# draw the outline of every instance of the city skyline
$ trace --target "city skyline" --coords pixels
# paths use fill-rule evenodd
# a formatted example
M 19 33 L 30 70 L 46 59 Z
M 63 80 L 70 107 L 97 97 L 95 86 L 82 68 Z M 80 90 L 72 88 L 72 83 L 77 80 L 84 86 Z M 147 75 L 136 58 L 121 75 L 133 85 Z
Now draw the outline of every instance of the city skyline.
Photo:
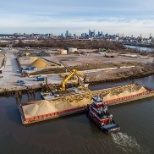
M 32 0 L 22 1 L 16 0 L 12 1 L 7 0 L 0 2 L 1 6 L 0 15 L 1 18 L 0 23 L 0 33 L 52 33 L 56 35 L 63 33 L 68 29 L 71 33 L 80 34 L 87 31 L 89 29 L 94 29 L 97 31 L 102 31 L 105 33 L 115 34 L 117 33 L 132 36 L 130 35 L 139 36 L 140 34 L 144 37 L 148 37 L 150 34 L 154 34 L 154 20 L 153 22 L 154 12 L 153 8 L 154 4 L 154 1 L 150 0 L 145 1 L 141 0 L 124 0 L 126 1 L 118 0 L 112 0 L 106 1 L 98 0 L 94 1 L 90 0 L 81 1 L 81 0 L 76 1 L 66 0 L 61 1 L 49 0 Z

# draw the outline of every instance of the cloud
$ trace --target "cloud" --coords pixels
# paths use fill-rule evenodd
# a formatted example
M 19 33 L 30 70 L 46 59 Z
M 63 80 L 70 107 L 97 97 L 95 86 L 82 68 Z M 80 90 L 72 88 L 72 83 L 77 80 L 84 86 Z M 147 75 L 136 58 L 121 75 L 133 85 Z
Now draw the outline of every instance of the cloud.
M 28 29 L 28 33 L 29 32 L 31 28 L 31 32 L 43 33 L 47 33 L 60 34 L 61 32 L 65 32 L 66 28 L 74 33 L 78 32 L 76 33 L 88 32 L 88 29 L 93 29 L 101 31 L 103 31 L 106 33 L 112 33 L 110 34 L 117 33 L 123 33 L 129 35 L 133 35 L 131 34 L 137 35 L 141 34 L 149 36 L 150 32 L 154 34 L 153 26 L 154 28 L 154 21 L 151 19 L 143 19 L 145 20 L 137 19 L 118 18 L 114 17 L 107 18 L 103 17 L 89 17 L 83 18 L 85 17 L 79 17 L 75 19 L 70 17 L 69 19 L 65 19 L 61 18 L 58 19 L 53 17 L 47 16 L 24 15 L 13 15 L 6 18 L 7 19 L 4 18 L 0 20 L 0 28 L 13 29 L 13 30 L 18 28 L 21 32 L 26 32 Z
M 74 33 L 81 33 L 87 31 L 90 29 L 94 29 L 102 31 L 105 31 L 105 33 L 122 33 L 131 35 L 132 34 L 138 35 L 143 33 L 149 35 L 149 33 L 154 33 L 153 26 L 154 28 L 154 20 L 153 22 L 154 14 L 154 9 L 153 11 L 154 1 L 152 0 L 107 0 L 109 1 L 103 0 L 67 0 L 28 0 L 24 1 L 18 0 L 9 1 L 11 0 L 6 0 L 1 2 L 0 17 L 1 18 L 0 23 L 0 33 L 7 33 L 9 32 L 14 33 L 14 31 L 19 32 L 26 32 L 30 33 L 34 32 L 41 33 L 48 33 L 59 34 L 67 29 L 72 31 Z

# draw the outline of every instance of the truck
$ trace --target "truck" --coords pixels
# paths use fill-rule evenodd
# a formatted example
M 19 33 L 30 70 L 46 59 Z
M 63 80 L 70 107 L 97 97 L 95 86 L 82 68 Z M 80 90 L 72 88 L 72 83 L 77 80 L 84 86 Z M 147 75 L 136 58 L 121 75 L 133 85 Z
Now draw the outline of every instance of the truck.
M 35 79 L 35 81 L 44 81 L 45 79 L 45 77 L 39 76 L 38 75 Z
M 25 85 L 25 81 L 21 80 L 17 80 L 16 85 L 21 86 Z

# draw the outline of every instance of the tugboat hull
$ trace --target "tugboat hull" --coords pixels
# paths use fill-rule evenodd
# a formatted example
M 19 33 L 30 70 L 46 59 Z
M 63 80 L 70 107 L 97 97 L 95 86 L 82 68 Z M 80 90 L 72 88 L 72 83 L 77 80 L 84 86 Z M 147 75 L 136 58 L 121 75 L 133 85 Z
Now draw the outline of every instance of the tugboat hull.
M 115 123 L 110 123 L 112 124 L 105 125 L 101 127 L 102 131 L 108 134 L 112 134 L 111 133 L 120 131 L 120 129 L 119 125 Z
M 95 123 L 98 127 L 99 128 L 105 133 L 107 134 L 111 134 L 111 133 L 120 131 L 120 126 L 117 124 L 116 124 L 114 120 L 111 120 L 113 121 L 107 124 L 102 124 L 95 120 L 95 118 L 91 116 L 89 106 L 88 104 L 86 114 L 89 119 Z

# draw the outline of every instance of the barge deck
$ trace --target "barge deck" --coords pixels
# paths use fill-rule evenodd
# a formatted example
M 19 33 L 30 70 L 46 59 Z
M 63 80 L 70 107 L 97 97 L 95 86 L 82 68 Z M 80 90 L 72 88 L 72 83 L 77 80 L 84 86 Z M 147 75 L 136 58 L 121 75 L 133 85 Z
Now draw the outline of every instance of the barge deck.
M 129 84 L 131 85 L 120 86 L 101 90 L 89 91 L 81 94 L 77 94 L 66 96 L 56 98 L 49 100 L 42 100 L 19 105 L 19 110 L 21 118 L 22 124 L 25 125 L 42 121 L 56 118 L 73 114 L 81 112 L 85 112 L 87 104 L 91 104 L 91 98 L 96 95 L 100 95 L 103 99 L 104 100 L 104 104 L 106 104 L 109 106 L 129 102 L 154 96 L 154 90 L 152 90 L 141 85 L 135 84 Z

